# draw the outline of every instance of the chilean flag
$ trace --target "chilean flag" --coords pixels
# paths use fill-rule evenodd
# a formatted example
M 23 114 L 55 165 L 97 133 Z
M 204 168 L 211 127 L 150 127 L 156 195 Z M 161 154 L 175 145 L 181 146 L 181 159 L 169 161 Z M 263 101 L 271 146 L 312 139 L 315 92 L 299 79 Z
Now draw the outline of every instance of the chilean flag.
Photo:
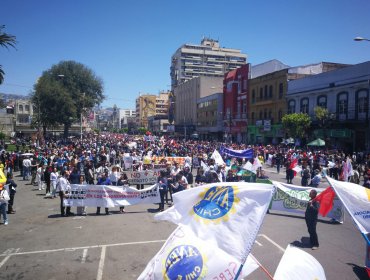
M 317 201 L 320 203 L 319 211 L 320 215 L 321 215 L 324 217 L 330 212 L 333 206 L 334 196 L 335 198 L 335 192 L 332 187 L 329 187 L 327 188 L 319 194 L 312 200 Z
M 296 159 L 293 159 L 289 167 L 290 170 L 291 168 L 294 172 L 294 176 L 296 176 L 297 172 L 299 172 L 299 170 L 297 170 L 298 166 L 298 158 L 294 158 Z

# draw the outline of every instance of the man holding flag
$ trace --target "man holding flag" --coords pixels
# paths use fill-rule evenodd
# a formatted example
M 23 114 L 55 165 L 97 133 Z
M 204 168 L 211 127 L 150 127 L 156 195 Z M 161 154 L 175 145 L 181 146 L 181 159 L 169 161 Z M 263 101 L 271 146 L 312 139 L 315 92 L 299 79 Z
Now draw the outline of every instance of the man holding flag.
M 315 200 L 317 193 L 317 191 L 313 189 L 314 190 L 311 190 L 309 195 L 311 199 L 308 203 L 307 206 L 305 214 L 305 219 L 309 234 L 310 234 L 310 241 L 312 246 L 312 250 L 315 250 L 319 248 L 318 236 L 317 235 L 316 228 L 318 217 L 319 208 L 320 204 L 317 200 Z

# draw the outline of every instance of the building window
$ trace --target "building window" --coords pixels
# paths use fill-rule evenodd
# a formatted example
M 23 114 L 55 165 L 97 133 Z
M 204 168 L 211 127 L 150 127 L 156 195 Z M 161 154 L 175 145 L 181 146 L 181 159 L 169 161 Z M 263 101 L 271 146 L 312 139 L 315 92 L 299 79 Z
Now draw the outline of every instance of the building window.
M 259 114 L 259 119 L 262 120 L 263 118 L 263 112 L 261 110 Z
M 288 103 L 288 114 L 296 113 L 295 112 L 295 100 L 290 100 Z
M 260 101 L 263 100 L 263 88 L 262 87 L 260 88 L 259 99 Z
M 269 87 L 269 98 L 272 98 L 273 96 L 273 87 L 271 84 Z
M 283 95 L 284 88 L 283 83 L 280 83 L 279 86 L 279 99 L 282 99 Z
M 264 119 L 267 119 L 267 109 L 264 109 Z
M 362 89 L 356 92 L 356 109 L 357 119 L 360 120 L 364 120 L 367 118 L 368 106 L 369 100 L 368 95 L 368 91 L 364 89 Z
M 18 105 L 18 108 L 19 112 L 23 112 L 23 105 Z
M 308 112 L 309 108 L 309 99 L 307 98 L 302 98 L 300 102 L 300 111 L 301 113 L 305 113 L 308 114 L 309 110 Z
M 348 93 L 346 92 L 342 92 L 337 95 L 337 109 L 339 120 L 343 120 L 347 119 L 348 109 Z
M 242 112 L 244 115 L 247 111 L 247 104 L 246 99 L 243 103 L 242 101 Z
M 264 98 L 267 99 L 268 97 L 268 87 L 269 86 L 265 85 L 264 90 Z
M 270 110 L 268 114 L 268 117 L 271 121 L 272 117 L 272 111 Z
M 251 119 L 252 125 L 254 122 L 255 118 L 255 114 L 253 111 L 251 114 Z
M 252 93 L 252 104 L 256 103 L 255 102 L 255 91 L 253 88 Z
M 317 101 L 317 106 L 319 106 L 323 108 L 327 108 L 327 96 L 325 95 L 320 95 L 322 96 L 318 96 Z

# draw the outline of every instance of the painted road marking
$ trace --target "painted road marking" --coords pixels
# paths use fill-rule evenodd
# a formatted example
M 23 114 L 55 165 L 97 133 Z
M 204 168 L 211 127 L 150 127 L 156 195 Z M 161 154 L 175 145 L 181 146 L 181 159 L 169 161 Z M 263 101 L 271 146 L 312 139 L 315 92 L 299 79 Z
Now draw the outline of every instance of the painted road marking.
M 83 252 L 81 260 L 81 262 L 83 265 L 86 261 L 88 249 L 84 249 Z
M 255 243 L 260 246 L 263 246 L 261 243 L 256 240 L 255 239 Z
M 267 240 L 272 244 L 275 246 L 284 253 L 285 251 L 286 250 L 270 238 L 264 234 L 260 234 L 257 236 L 259 236 L 263 237 Z
M 16 253 L 21 249 L 19 248 L 16 249 L 12 248 L 5 251 L 9 253 L 8 254 L 0 263 L 0 268 L 7 262 L 12 255 L 15 255 L 11 253 L 14 251 Z
M 4 253 L 0 255 L 0 257 L 5 257 L 9 255 L 11 256 L 16 255 L 38 254 L 43 253 L 61 252 L 66 251 L 71 251 L 89 249 L 107 247 L 125 246 L 134 245 L 144 244 L 157 243 L 163 243 L 167 240 L 155 240 L 151 241 L 141 241 L 137 242 L 117 243 L 113 244 L 97 245 L 78 247 L 64 248 L 34 251 L 22 252 L 12 252 L 5 254 Z
M 100 260 L 99 264 L 98 269 L 96 280 L 101 280 L 103 276 L 103 271 L 105 259 L 106 251 L 106 246 L 102 246 L 102 248 Z

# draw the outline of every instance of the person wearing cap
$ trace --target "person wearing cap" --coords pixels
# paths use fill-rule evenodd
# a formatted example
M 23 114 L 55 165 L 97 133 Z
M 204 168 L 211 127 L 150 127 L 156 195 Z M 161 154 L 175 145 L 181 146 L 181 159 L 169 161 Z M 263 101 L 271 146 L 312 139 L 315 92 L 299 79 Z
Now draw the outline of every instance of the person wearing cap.
M 3 217 L 3 221 L 4 225 L 8 225 L 7 210 L 8 200 L 9 202 L 10 198 L 7 190 L 4 186 L 4 184 L 0 184 L 0 213 Z

